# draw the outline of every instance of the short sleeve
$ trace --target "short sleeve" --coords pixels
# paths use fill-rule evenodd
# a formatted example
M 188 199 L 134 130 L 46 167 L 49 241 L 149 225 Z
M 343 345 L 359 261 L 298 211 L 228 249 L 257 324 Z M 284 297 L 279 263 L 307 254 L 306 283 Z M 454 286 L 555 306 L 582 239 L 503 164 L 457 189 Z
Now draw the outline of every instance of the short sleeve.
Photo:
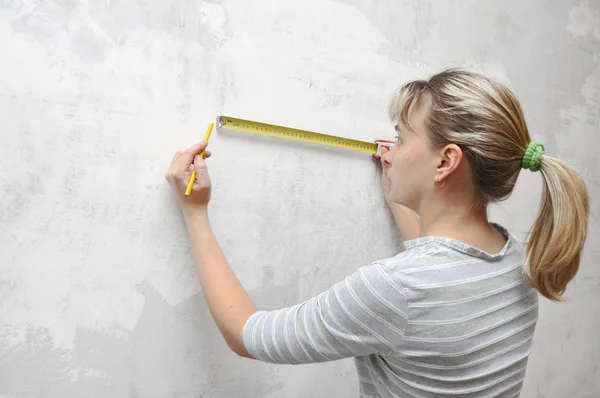
M 394 279 L 392 273 L 382 264 L 374 263 L 362 267 L 318 296 L 291 307 L 270 311 L 257 311 L 246 322 L 243 332 L 243 340 L 247 351 L 256 359 L 271 363 L 296 364 L 322 362 L 372 354 L 389 354 L 395 351 L 404 336 L 407 320 L 407 305 L 405 293 L 400 283 Z

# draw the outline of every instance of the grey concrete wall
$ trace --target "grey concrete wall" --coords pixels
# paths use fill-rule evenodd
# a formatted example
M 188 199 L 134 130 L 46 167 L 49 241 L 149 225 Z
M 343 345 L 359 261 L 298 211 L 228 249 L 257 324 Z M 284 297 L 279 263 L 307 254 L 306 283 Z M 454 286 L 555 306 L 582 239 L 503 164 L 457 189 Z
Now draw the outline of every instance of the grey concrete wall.
M 589 238 L 579 274 L 568 290 L 568 303 L 551 304 L 544 300 L 522 397 L 597 397 L 600 393 L 600 302 L 599 237 L 600 13 L 599 1 L 281 1 L 194 1 L 0 0 L 0 397 L 357 397 L 353 361 L 291 367 L 273 366 L 236 357 L 228 351 L 209 314 L 198 283 L 183 224 L 163 176 L 173 152 L 202 139 L 207 123 L 220 113 L 368 140 L 393 136 L 384 108 L 391 91 L 408 79 L 422 77 L 449 66 L 467 66 L 492 74 L 513 88 L 522 102 L 533 136 L 544 141 L 548 153 L 570 162 L 586 176 L 592 197 Z M 267 310 L 289 305 L 318 294 L 366 262 L 396 253 L 402 247 L 379 191 L 377 169 L 370 157 L 217 131 L 209 143 L 214 155 L 209 165 L 214 184 L 211 215 L 218 238 L 239 277 L 261 307 Z M 493 218 L 522 238 L 534 217 L 540 193 L 540 175 L 524 173 L 512 198 L 492 211 Z

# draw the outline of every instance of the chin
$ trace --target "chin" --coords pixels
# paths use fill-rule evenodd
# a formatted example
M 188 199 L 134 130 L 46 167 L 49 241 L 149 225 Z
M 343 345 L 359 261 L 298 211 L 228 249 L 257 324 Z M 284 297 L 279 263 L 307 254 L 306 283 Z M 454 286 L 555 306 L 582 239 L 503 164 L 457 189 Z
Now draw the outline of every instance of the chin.
M 405 198 L 397 196 L 392 196 L 392 198 L 391 198 L 394 203 L 397 204 L 404 206 L 407 206 L 407 202 L 405 199 Z
M 393 202 L 411 209 L 414 210 L 414 201 L 411 200 L 405 196 L 395 196 L 397 197 L 392 197 Z

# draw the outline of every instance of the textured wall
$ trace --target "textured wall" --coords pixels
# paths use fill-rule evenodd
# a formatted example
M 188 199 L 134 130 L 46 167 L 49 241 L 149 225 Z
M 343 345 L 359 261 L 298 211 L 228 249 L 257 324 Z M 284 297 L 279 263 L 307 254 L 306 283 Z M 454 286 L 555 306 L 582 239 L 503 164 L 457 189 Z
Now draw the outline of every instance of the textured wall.
M 509 84 L 521 99 L 533 136 L 545 142 L 547 153 L 571 162 L 586 176 L 592 197 L 589 239 L 580 271 L 563 304 L 543 302 L 523 397 L 597 397 L 600 392 L 600 311 L 599 228 L 600 10 L 599 1 L 397 1 L 268 1 L 0 0 L 0 397 L 356 397 L 356 378 L 352 361 L 292 367 L 272 366 L 236 357 L 228 351 L 209 314 L 199 288 L 183 224 L 163 176 L 173 152 L 202 139 L 208 121 L 221 113 L 369 140 L 392 137 L 385 107 L 390 92 L 407 79 L 422 77 L 448 66 L 468 66 L 487 72 Z M 270 309 L 292 304 L 319 293 L 364 263 L 402 250 L 379 191 L 378 171 L 370 157 L 217 131 L 209 143 L 214 155 L 209 164 L 214 187 L 211 215 L 217 236 L 234 268 L 261 308 Z M 521 238 L 532 223 L 540 194 L 539 175 L 524 172 L 511 199 L 491 212 L 495 219 Z

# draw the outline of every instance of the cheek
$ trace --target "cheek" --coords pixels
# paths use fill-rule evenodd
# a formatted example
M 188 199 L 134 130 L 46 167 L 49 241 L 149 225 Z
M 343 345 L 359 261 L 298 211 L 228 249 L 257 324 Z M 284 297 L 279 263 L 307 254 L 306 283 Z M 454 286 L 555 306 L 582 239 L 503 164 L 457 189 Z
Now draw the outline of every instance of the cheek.
M 427 168 L 426 163 L 427 160 L 420 148 L 416 145 L 407 145 L 397 150 L 392 165 L 392 176 L 394 185 L 397 189 L 398 194 L 406 197 L 414 195 L 421 187 L 427 178 L 426 173 Z
M 399 149 L 395 155 L 393 165 L 392 165 L 395 170 L 396 174 L 406 176 L 413 175 L 412 171 L 414 168 L 415 159 L 414 158 L 414 151 L 409 146 L 405 146 Z
M 394 189 L 398 194 L 403 196 L 406 195 L 414 184 L 414 164 L 413 166 L 414 157 L 406 147 L 396 152 L 389 175 L 393 182 Z
M 429 154 L 426 148 L 423 147 L 423 143 L 419 141 L 415 141 L 411 145 L 406 147 L 405 156 L 404 154 L 403 164 L 407 172 L 410 172 L 410 174 L 419 179 L 424 177 L 428 170 L 428 166 L 430 161 Z

